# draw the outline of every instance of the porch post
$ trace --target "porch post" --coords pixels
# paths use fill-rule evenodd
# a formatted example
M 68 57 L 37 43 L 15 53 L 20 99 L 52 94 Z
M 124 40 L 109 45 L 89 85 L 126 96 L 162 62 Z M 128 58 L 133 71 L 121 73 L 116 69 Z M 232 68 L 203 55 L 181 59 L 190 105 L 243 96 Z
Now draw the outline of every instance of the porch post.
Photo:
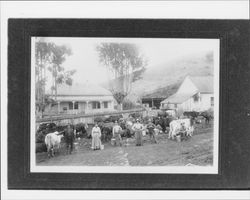
M 100 108 L 102 111 L 103 107 L 103 102 L 102 101 L 98 101 L 100 102 Z
M 73 106 L 72 110 L 73 108 L 73 112 L 75 115 L 74 108 L 75 101 L 72 101 Z
M 88 113 L 89 107 L 88 108 L 89 104 L 89 101 L 86 101 L 86 104 L 85 113 Z
M 60 101 L 57 102 L 58 106 L 58 115 L 60 112 Z

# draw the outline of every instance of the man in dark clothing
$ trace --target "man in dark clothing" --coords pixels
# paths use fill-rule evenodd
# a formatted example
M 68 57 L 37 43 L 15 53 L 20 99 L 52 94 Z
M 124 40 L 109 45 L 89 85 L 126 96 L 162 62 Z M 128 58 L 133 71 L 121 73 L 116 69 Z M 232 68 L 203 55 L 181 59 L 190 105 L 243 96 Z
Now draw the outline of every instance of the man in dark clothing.
M 149 132 L 150 139 L 152 140 L 152 138 L 154 142 L 157 143 L 155 136 L 154 130 L 155 126 L 151 121 L 149 118 L 149 124 L 148 122 L 147 128 Z
M 179 131 L 179 135 L 180 135 L 183 140 L 184 138 L 187 139 L 187 131 L 184 123 L 182 121 L 181 126 Z
M 75 136 L 74 135 L 74 131 L 72 127 L 70 125 L 69 123 L 65 131 L 64 136 L 66 144 L 67 152 L 68 153 L 70 153 L 71 154 L 73 150 L 73 145 Z

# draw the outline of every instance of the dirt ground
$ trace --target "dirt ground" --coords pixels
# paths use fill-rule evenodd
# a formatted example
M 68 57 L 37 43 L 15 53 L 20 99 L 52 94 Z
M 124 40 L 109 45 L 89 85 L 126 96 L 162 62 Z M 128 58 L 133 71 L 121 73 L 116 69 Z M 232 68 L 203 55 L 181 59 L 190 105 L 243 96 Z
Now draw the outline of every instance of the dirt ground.
M 200 126 L 196 127 L 193 137 L 181 142 L 177 142 L 169 139 L 167 134 L 161 134 L 156 136 L 158 143 L 156 144 L 150 141 L 149 136 L 145 135 L 143 139 L 144 143 L 143 146 L 135 146 L 135 138 L 130 138 L 128 142 L 128 146 L 116 147 L 112 146 L 109 142 L 104 144 L 104 150 L 100 150 L 94 151 L 90 149 L 91 145 L 91 139 L 83 139 L 75 141 L 75 147 L 73 153 L 67 156 L 64 144 L 59 153 L 54 157 L 49 159 L 46 153 L 37 153 L 36 156 L 37 165 L 40 166 L 109 166 L 172 166 L 170 165 L 179 166 L 183 166 L 189 164 L 194 165 L 205 166 L 212 165 L 213 157 L 213 130 L 211 125 L 203 127 Z

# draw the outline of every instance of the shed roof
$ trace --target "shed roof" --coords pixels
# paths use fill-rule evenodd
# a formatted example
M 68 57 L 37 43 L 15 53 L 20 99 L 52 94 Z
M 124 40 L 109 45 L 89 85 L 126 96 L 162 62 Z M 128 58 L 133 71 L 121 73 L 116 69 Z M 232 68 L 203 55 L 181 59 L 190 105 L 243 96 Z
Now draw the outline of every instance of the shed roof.
M 180 104 L 184 102 L 194 95 L 195 94 L 181 94 L 175 93 L 175 94 L 169 97 L 160 103 L 169 103 Z

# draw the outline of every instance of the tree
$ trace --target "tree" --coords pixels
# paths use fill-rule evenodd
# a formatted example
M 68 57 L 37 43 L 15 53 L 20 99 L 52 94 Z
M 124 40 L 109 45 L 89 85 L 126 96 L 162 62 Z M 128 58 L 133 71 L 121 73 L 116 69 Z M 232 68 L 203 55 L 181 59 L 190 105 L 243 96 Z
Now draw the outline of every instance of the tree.
M 36 89 L 36 107 L 38 111 L 42 113 L 42 118 L 43 114 L 46 105 L 52 105 L 56 103 L 50 97 L 45 95 L 45 88 L 47 80 L 46 71 L 49 70 L 52 75 L 52 88 L 51 86 L 52 95 L 54 94 L 55 101 L 57 97 L 57 88 L 58 84 L 67 83 L 65 84 L 72 85 L 72 76 L 75 72 L 75 70 L 66 71 L 61 65 L 66 59 L 66 57 L 72 55 L 71 49 L 64 45 L 59 46 L 52 42 L 48 42 L 43 38 L 37 38 L 35 45 L 35 55 Z
M 52 76 L 52 85 L 51 89 L 52 97 L 54 94 L 54 99 L 57 100 L 57 92 L 58 84 L 62 84 L 64 83 L 70 85 L 72 85 L 73 79 L 72 80 L 72 75 L 77 71 L 75 70 L 65 71 L 64 67 L 62 67 L 62 63 L 66 60 L 66 57 L 72 55 L 72 53 L 71 49 L 64 45 L 60 46 L 53 44 L 51 47 L 52 54 L 51 61 L 51 66 L 47 69 L 51 72 Z
M 127 95 L 130 93 L 132 87 L 132 83 L 140 79 L 142 75 L 146 69 L 147 62 L 143 55 L 140 54 L 138 48 L 135 44 L 123 43 L 101 43 L 96 49 L 99 55 L 99 61 L 106 66 L 108 70 L 112 80 L 110 81 L 109 88 L 117 102 L 120 106 L 120 109 L 122 109 L 122 103 Z
M 43 113 L 41 114 L 43 115 L 44 108 L 46 103 L 45 99 L 45 95 L 46 75 L 46 67 L 50 62 L 50 58 L 52 53 L 51 49 L 52 43 L 50 43 L 46 42 L 44 38 L 38 38 L 35 44 L 35 69 L 36 77 L 35 75 L 36 84 L 36 88 L 35 86 L 36 92 L 36 96 L 35 94 L 36 102 L 36 108 Z

